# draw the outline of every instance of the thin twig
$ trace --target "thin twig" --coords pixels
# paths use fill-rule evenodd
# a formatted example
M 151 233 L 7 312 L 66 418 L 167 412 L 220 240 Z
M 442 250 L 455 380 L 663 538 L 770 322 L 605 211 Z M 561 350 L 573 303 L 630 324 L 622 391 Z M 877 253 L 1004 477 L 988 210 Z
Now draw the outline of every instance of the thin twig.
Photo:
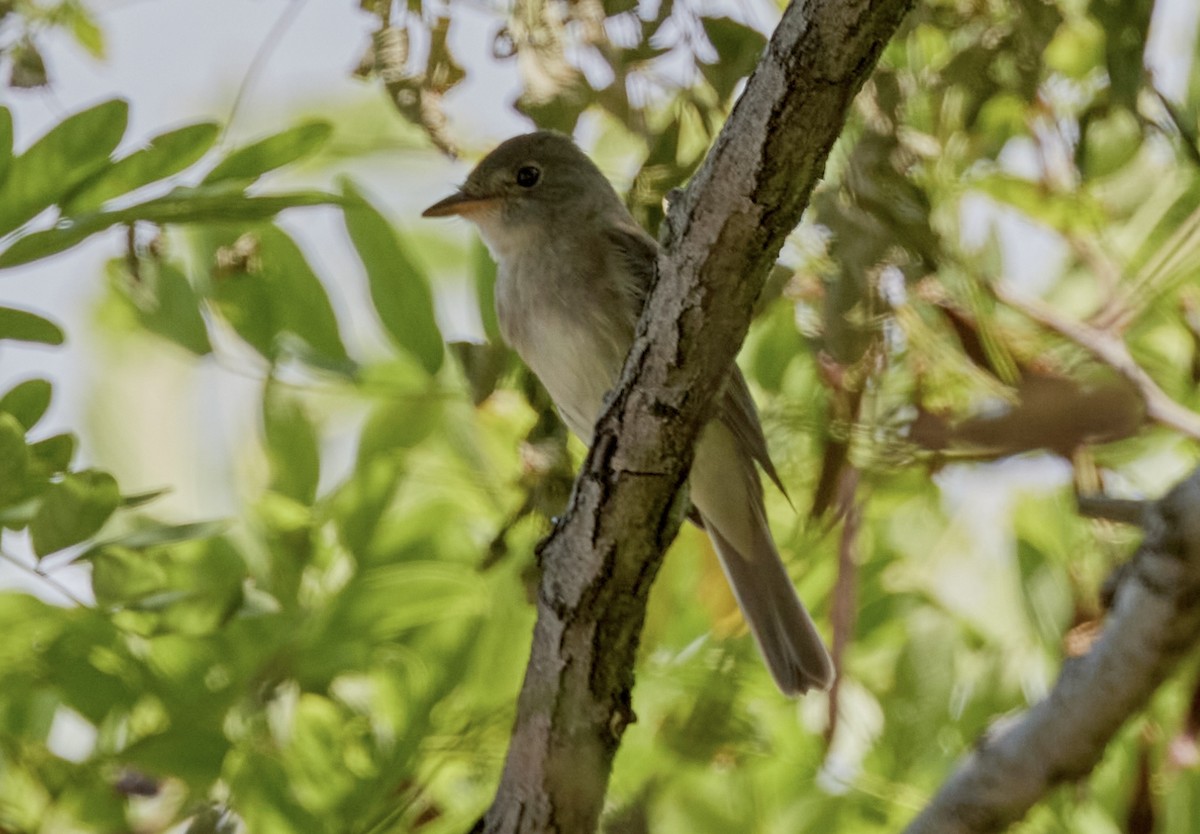
M 251 87 L 265 68 L 267 62 L 289 27 L 293 24 L 307 0 L 291 0 L 281 12 L 255 53 L 239 85 L 222 131 L 222 143 L 226 140 L 232 126 Z
M 1190 125 L 1174 104 L 1156 87 L 1152 90 L 1167 114 L 1173 126 L 1177 130 L 1183 145 L 1185 156 L 1195 165 L 1200 167 L 1200 139 L 1197 135 L 1194 127 Z
M 1113 498 L 1105 495 L 1080 495 L 1077 500 L 1078 511 L 1081 516 L 1141 527 L 1146 526 L 1146 513 L 1151 504 L 1145 501 Z
M 84 601 L 57 579 L 38 566 L 26 564 L 23 560 L 5 551 L 0 550 L 0 559 L 9 563 L 27 573 L 40 579 L 48 586 L 79 607 L 88 608 L 93 607 L 88 603 Z

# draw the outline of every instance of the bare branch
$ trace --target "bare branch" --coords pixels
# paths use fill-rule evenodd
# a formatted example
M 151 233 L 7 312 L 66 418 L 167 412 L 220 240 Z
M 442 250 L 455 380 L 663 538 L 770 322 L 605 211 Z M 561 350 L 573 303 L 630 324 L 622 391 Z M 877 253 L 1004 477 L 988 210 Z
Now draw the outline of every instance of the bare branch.
M 1194 648 L 1200 638 L 1200 473 L 1199 469 L 1145 513 L 1146 539 L 1121 574 L 1102 636 L 1086 655 L 1065 661 L 1060 677 L 1049 696 L 1018 718 L 996 728 L 964 762 L 907 830 L 907 834 L 979 834 L 999 831 L 1019 819 L 1055 785 L 1085 776 L 1100 760 L 1110 740 L 1130 716 L 1141 709 L 1185 653 Z
M 1131 383 L 1137 390 L 1145 403 L 1147 416 L 1158 423 L 1195 439 L 1200 439 L 1200 415 L 1188 409 L 1171 399 L 1133 358 L 1124 340 L 1111 332 L 1067 319 L 1045 305 L 1034 300 L 1018 298 L 998 285 L 994 291 L 999 300 L 1085 349 L 1098 360 L 1107 365 Z
M 1079 514 L 1085 517 L 1110 521 L 1145 528 L 1147 513 L 1154 505 L 1145 501 L 1112 498 L 1104 495 L 1084 495 L 1077 499 Z
M 586 832 L 595 830 L 614 754 L 632 714 L 633 667 L 649 590 L 665 549 L 677 532 L 681 513 L 677 493 L 685 481 L 695 439 L 749 325 L 752 307 L 788 233 L 796 226 L 853 99 L 913 0 L 797 0 L 787 9 L 742 97 L 689 188 L 671 207 L 658 284 L 649 299 L 618 388 L 600 421 L 565 517 L 546 546 L 534 638 L 511 745 L 496 800 L 476 830 L 488 832 Z

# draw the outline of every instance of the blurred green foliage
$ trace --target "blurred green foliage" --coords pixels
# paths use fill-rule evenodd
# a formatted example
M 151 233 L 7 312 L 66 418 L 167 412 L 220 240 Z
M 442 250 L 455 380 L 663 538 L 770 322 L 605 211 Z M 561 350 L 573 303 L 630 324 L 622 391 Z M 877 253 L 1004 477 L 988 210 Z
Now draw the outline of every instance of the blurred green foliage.
M 65 565 L 89 565 L 92 594 L 63 606 L 9 590 L 0 597 L 0 830 L 18 832 L 164 830 L 282 832 L 464 832 L 487 805 L 499 774 L 532 625 L 537 541 L 566 502 L 575 454 L 542 391 L 499 342 L 489 298 L 495 271 L 482 248 L 454 256 L 425 230 L 399 231 L 357 184 L 291 192 L 272 187 L 276 169 L 312 159 L 337 131 L 324 121 L 302 121 L 235 150 L 217 150 L 218 125 L 179 127 L 116 159 L 129 105 L 116 99 L 69 116 L 17 154 L 8 110 L 0 108 L 0 269 L 55 255 L 115 226 L 125 230 L 125 254 L 109 263 L 103 313 L 112 342 L 158 340 L 196 368 L 222 351 L 240 354 L 260 387 L 260 445 L 268 472 L 228 519 L 158 519 L 152 494 L 126 494 L 113 476 L 78 462 L 75 437 L 41 430 L 55 386 L 33 377 L 0 394 L 0 554 L 49 583 Z M 803 595 L 838 643 L 842 677 L 830 699 L 782 700 L 760 666 L 704 536 L 685 529 L 653 593 L 634 703 L 638 716 L 617 758 L 605 827 L 616 832 L 898 831 L 993 719 L 1041 697 L 1070 643 L 1096 624 L 1102 577 L 1132 546 L 1129 533 L 1075 516 L 1071 487 L 1159 493 L 1198 459 L 1196 440 L 1147 420 L 1145 398 L 1083 343 L 1005 300 L 998 285 L 1036 294 L 1096 338 L 1122 341 L 1165 398 L 1200 409 L 1200 71 L 1193 48 L 1185 95 L 1158 92 L 1143 60 L 1153 4 L 1074 0 L 964 3 L 934 0 L 915 10 L 860 97 L 810 210 L 772 277 L 741 360 L 758 393 L 774 454 L 802 513 L 772 495 L 772 518 Z M 379 24 L 359 74 L 379 79 L 399 111 L 443 150 L 458 145 L 440 98 L 489 61 L 517 60 L 525 88 L 515 106 L 542 125 L 572 131 L 584 117 L 601 163 L 630 171 L 629 205 L 652 231 L 662 216 L 662 196 L 693 173 L 765 42 L 736 9 L 712 16 L 677 3 L 519 1 L 497 19 L 493 56 L 453 56 L 449 45 L 457 4 L 394 18 L 392 3 L 362 2 Z M 1090 780 L 1042 804 L 1021 828 L 1028 832 L 1191 831 L 1200 814 L 1199 711 L 1193 663 L 1129 727 Z M 385 350 L 364 350 L 328 293 L 332 278 L 275 216 L 318 204 L 340 213 Z M 1 51 L 14 87 L 47 80 L 36 42 L 40 26 L 65 26 L 95 54 L 104 42 L 82 3 L 0 2 Z M 434 304 L 448 262 L 469 271 L 487 343 L 443 343 Z M 58 345 L 72 335 L 39 314 L 0 306 L 0 339 Z M 355 451 L 339 464 L 329 442 L 350 413 Z M 85 743 L 69 755 L 57 739 L 65 729 Z M 410 36 L 432 46 L 410 55 Z

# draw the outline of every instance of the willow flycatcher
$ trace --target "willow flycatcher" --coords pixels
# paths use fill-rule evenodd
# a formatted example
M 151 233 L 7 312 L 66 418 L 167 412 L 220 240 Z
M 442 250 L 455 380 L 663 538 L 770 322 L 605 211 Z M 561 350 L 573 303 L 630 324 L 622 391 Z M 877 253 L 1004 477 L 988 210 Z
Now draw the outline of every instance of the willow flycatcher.
M 541 131 L 508 139 L 482 160 L 457 192 L 426 209 L 424 217 L 458 216 L 474 222 L 498 267 L 495 300 L 501 334 L 543 383 L 571 431 L 589 442 L 607 392 L 615 385 L 654 277 L 658 245 L 638 225 L 601 171 L 566 135 Z M 778 687 L 789 696 L 830 686 L 834 674 L 830 658 L 781 561 L 768 527 L 757 463 L 775 483 L 779 483 L 745 379 L 735 365 L 715 405 L 715 415 L 700 432 L 689 480 L 691 502 L 714 546 L 736 598 Z

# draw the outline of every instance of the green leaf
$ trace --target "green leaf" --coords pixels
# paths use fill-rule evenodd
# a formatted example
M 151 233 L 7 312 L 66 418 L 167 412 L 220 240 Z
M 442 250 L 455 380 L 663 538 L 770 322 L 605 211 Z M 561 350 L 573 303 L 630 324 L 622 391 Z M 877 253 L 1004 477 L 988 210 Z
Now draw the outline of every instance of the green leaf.
M 1137 97 L 1146 73 L 1143 55 L 1154 5 L 1152 0 L 1091 0 L 1089 11 L 1105 30 L 1104 41 L 1110 93 L 1113 102 L 1124 106 L 1133 111 L 1137 110 Z
M 485 335 L 490 343 L 497 345 L 503 344 L 496 311 L 494 298 L 497 267 L 486 247 L 478 237 L 475 237 L 471 253 L 471 264 L 477 303 Z
M 452 342 L 449 346 L 453 355 L 457 359 L 467 381 L 473 405 L 480 406 L 495 390 L 501 378 L 511 365 L 511 351 L 499 343 L 480 344 L 467 342 Z
M 402 466 L 392 459 L 372 459 L 360 462 L 351 478 L 339 487 L 329 503 L 344 545 L 361 565 L 367 561 L 368 547 L 374 537 L 380 521 L 395 496 L 403 475 Z
M 327 627 L 331 635 L 358 634 L 367 639 L 382 641 L 392 640 L 407 630 L 447 620 L 468 619 L 478 614 L 487 605 L 487 586 L 473 569 L 465 565 L 415 559 L 398 563 L 383 565 L 360 572 L 337 600 L 329 615 Z
M 433 396 L 415 396 L 393 401 L 386 401 L 374 408 L 365 423 L 360 436 L 357 465 L 361 467 L 371 460 L 389 455 L 392 451 L 412 448 L 429 436 L 439 424 L 443 417 L 440 400 Z
M 69 433 L 61 433 L 44 439 L 33 444 L 29 447 L 30 451 L 48 474 L 56 474 L 66 471 L 69 466 L 75 450 L 76 442 L 75 436 Z
M 269 359 L 277 355 L 282 334 L 291 334 L 300 339 L 318 353 L 339 361 L 349 358 L 340 337 L 337 320 L 324 288 L 300 249 L 286 233 L 274 226 L 264 226 L 252 233 L 257 253 L 248 269 L 217 277 L 213 296 L 219 310 L 243 339 Z
M 1066 19 L 1059 27 L 1045 51 L 1046 68 L 1059 72 L 1071 79 L 1082 80 L 1097 69 L 1104 56 L 1105 38 L 1103 30 L 1091 17 L 1081 16 Z
M 52 384 L 44 379 L 31 379 L 17 384 L 0 398 L 0 411 L 6 412 L 16 417 L 26 431 L 32 429 L 45 413 L 49 406 L 52 394 Z
M 0 186 L 2 186 L 10 169 L 13 158 L 13 125 L 11 113 L 7 108 L 0 106 Z
M 198 356 L 208 355 L 212 349 L 208 337 L 207 326 L 201 313 L 199 299 L 182 271 L 166 261 L 156 261 L 141 285 L 133 282 L 128 275 L 123 261 L 113 261 L 110 265 L 110 277 L 118 293 L 131 305 L 140 324 L 150 332 L 172 341 Z
M 99 605 L 126 605 L 131 601 L 141 599 L 160 592 L 167 586 L 168 579 L 165 560 L 151 558 L 141 551 L 114 545 L 91 548 L 81 558 L 91 562 L 93 591 Z
M 1067 231 L 1091 232 L 1101 228 L 1105 220 L 1104 210 L 1096 201 L 1083 193 L 1075 192 L 1068 193 L 1051 191 L 1042 184 L 1007 174 L 996 174 L 982 178 L 975 183 L 976 188 L 995 199 L 1019 209 L 1032 219 L 1042 222 L 1053 229 Z
M 93 214 L 46 230 L 34 232 L 17 239 L 9 248 L 0 253 L 0 269 L 21 265 L 65 251 L 81 243 L 89 237 L 114 225 L 117 221 L 106 215 Z
M 189 167 L 207 153 L 219 135 L 219 127 L 214 123 L 198 123 L 156 136 L 144 147 L 118 160 L 87 181 L 70 197 L 63 211 L 69 214 L 80 214 L 93 211 L 112 198 L 125 194 L 151 183 L 165 179 Z
M 312 154 L 324 144 L 332 133 L 332 125 L 323 121 L 310 121 L 268 137 L 234 151 L 216 165 L 203 180 L 204 185 L 231 180 L 242 182 L 253 181 L 269 171 L 282 167 Z
M 152 520 L 144 520 L 136 530 L 100 542 L 78 557 L 77 561 L 86 560 L 92 557 L 104 548 L 116 546 L 132 550 L 140 550 L 163 545 L 213 538 L 225 532 L 229 526 L 228 522 L 218 520 L 187 523 L 188 524 L 168 524 Z
M 340 335 L 338 323 L 324 286 L 311 267 L 301 249 L 290 236 L 275 226 L 268 226 L 259 235 L 260 252 L 265 280 L 272 290 L 282 329 L 297 336 L 319 353 L 336 360 L 346 360 L 348 356 Z
M 271 219 L 283 210 L 294 207 L 322 205 L 342 201 L 337 196 L 314 191 L 304 191 L 253 197 L 228 186 L 199 188 L 179 188 L 165 196 L 121 210 L 84 215 L 66 220 L 54 228 L 32 233 L 20 238 L 0 254 L 0 269 L 20 265 L 64 251 L 80 243 L 87 238 L 114 225 L 142 221 L 164 224 L 252 222 Z
M 57 325 L 34 313 L 0 306 L 0 340 L 6 339 L 53 345 L 63 345 L 65 339 L 63 331 Z
M 72 612 L 73 616 L 56 640 L 42 647 L 41 658 L 46 668 L 54 670 L 54 686 L 62 701 L 97 725 L 107 717 L 119 703 L 127 708 L 137 694 L 130 691 L 137 679 L 128 677 L 134 671 L 127 651 L 121 648 L 122 638 L 106 612 L 83 609 Z M 105 662 L 97 662 L 102 655 Z
M 272 474 L 270 489 L 306 505 L 311 505 L 315 499 L 319 479 L 320 467 L 319 441 L 316 430 L 301 404 L 292 398 L 280 393 L 277 386 L 269 381 L 264 392 L 263 421 L 266 446 Z
M 82 4 L 74 4 L 70 7 L 70 24 L 71 32 L 77 42 L 94 58 L 101 59 L 105 58 L 105 44 L 103 32 Z
M 124 135 L 128 117 L 128 104 L 121 100 L 111 100 L 64 119 L 11 163 L 9 172 L 0 188 L 0 235 L 11 232 L 54 203 L 107 164 L 109 156 Z
M 1142 145 L 1143 135 L 1141 122 L 1135 114 L 1122 108 L 1112 108 L 1106 114 L 1081 120 L 1080 127 L 1083 137 L 1077 148 L 1077 163 L 1087 178 L 1096 179 L 1115 173 L 1123 168 L 1136 156 Z
M 732 94 L 738 82 L 753 71 L 766 43 L 765 37 L 757 31 L 726 17 L 703 17 L 701 21 L 706 35 L 717 53 L 719 59 L 715 62 L 698 64 L 701 72 L 724 101 Z
M 349 180 L 343 180 L 343 194 L 347 202 L 343 213 L 348 233 L 366 270 L 372 299 L 377 313 L 387 332 L 398 346 L 418 360 L 428 373 L 435 374 L 442 365 L 444 348 L 434 315 L 432 296 L 426 275 L 408 256 L 394 228 Z
M 180 223 L 216 223 L 249 222 L 269 219 L 287 208 L 322 205 L 341 202 L 338 196 L 318 191 L 301 191 L 249 197 L 241 190 L 227 184 L 213 187 L 180 188 L 163 197 L 114 213 L 118 222 L 142 220 L 163 224 Z
M 96 470 L 87 470 L 65 475 L 62 480 L 51 485 L 42 496 L 42 504 L 29 526 L 34 551 L 41 557 L 83 541 L 98 531 L 120 503 L 120 494 L 116 480 L 109 474 Z
M 25 442 L 25 429 L 14 415 L 0 412 L 0 507 L 5 507 L 22 499 L 30 492 L 28 483 L 30 454 Z
M 204 793 L 221 774 L 222 764 L 231 745 L 219 726 L 196 726 L 194 721 L 181 720 L 170 724 L 161 732 L 138 739 L 122 751 L 122 760 L 148 772 L 168 773 L 187 784 L 192 791 Z

